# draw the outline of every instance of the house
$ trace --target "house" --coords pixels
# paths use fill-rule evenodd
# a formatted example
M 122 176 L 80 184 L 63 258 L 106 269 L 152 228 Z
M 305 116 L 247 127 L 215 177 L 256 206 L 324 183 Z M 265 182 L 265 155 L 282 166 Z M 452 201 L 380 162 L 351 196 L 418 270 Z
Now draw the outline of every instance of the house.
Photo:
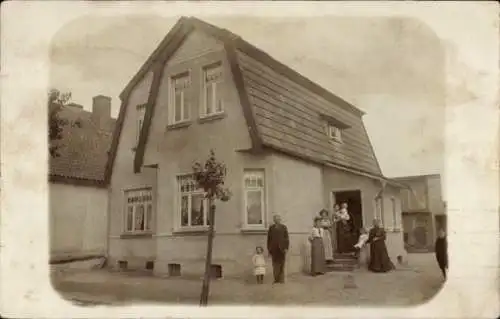
M 59 116 L 69 122 L 63 127 L 62 138 L 59 142 L 58 157 L 50 158 L 49 168 L 50 230 L 50 251 L 51 261 L 55 262 L 92 256 L 104 256 L 106 252 L 108 193 L 105 181 L 105 170 L 116 119 L 111 118 L 111 98 L 100 95 L 93 98 L 92 112 L 85 111 L 82 106 L 74 103 L 68 104 L 61 109 Z
M 207 204 L 192 178 L 192 163 L 207 159 L 210 149 L 215 149 L 217 158 L 225 162 L 228 173 L 225 185 L 231 189 L 233 196 L 228 203 L 218 203 L 216 215 L 216 235 L 214 240 L 213 263 L 227 275 L 236 275 L 248 271 L 249 261 L 257 245 L 265 246 L 267 229 L 271 222 L 273 213 L 279 213 L 288 227 L 291 243 L 287 265 L 287 272 L 297 272 L 303 269 L 303 248 L 311 229 L 313 217 L 323 208 L 332 209 L 335 202 L 347 201 L 357 225 L 370 227 L 375 217 L 383 220 L 388 230 L 387 243 L 391 258 L 405 255 L 401 230 L 400 185 L 383 176 L 362 120 L 363 112 L 346 101 L 322 88 L 229 31 L 190 17 L 183 17 L 176 24 L 120 94 L 122 102 L 111 150 L 109 163 L 110 203 L 109 264 L 131 269 L 151 269 L 160 274 L 176 272 L 199 274 L 203 273 L 207 238 Z
M 408 186 L 408 188 L 402 190 L 401 193 L 404 235 L 405 243 L 409 251 L 416 250 L 432 251 L 436 238 L 438 229 L 442 228 L 447 229 L 446 204 L 443 200 L 441 184 L 441 176 L 438 174 L 430 174 L 428 175 L 409 176 L 394 178 L 397 181 Z

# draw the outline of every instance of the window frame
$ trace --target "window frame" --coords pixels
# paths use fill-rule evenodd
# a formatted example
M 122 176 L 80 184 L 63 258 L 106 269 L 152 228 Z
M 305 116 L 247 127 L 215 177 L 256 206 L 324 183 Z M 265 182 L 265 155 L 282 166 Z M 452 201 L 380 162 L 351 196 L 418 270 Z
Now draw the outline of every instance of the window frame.
M 223 95 L 219 96 L 219 86 L 223 85 L 224 81 L 223 67 L 222 62 L 218 61 L 202 67 L 202 81 L 201 86 L 202 92 L 201 96 L 202 100 L 202 103 L 200 103 L 200 118 L 206 118 L 219 115 L 225 113 L 224 106 L 224 102 Z M 219 68 L 221 74 L 219 78 L 213 81 L 207 82 L 206 75 L 209 70 Z M 210 85 L 212 89 L 212 106 L 214 109 L 209 114 L 207 111 L 207 86 Z M 221 110 L 217 111 L 216 102 L 220 100 L 221 104 Z
M 243 206 L 242 210 L 243 214 L 242 229 L 247 230 L 259 230 L 266 229 L 267 225 L 267 199 L 266 174 L 265 169 L 256 168 L 243 169 L 242 187 L 243 195 Z M 248 199 L 247 193 L 258 190 L 261 191 L 261 216 L 262 224 L 248 224 L 248 213 L 247 209 Z M 262 180 L 262 186 L 248 187 L 246 184 L 246 177 L 250 175 L 255 175 L 260 176 Z
M 385 223 L 384 210 L 384 200 L 383 196 L 378 196 L 374 198 L 375 210 L 375 218 L 379 220 L 384 228 L 388 227 L 387 226 Z
M 175 231 L 177 232 L 190 231 L 207 231 L 209 226 L 208 219 L 209 200 L 205 197 L 206 193 L 201 189 L 199 187 L 196 191 L 184 192 L 181 191 L 181 186 L 180 182 L 182 178 L 193 177 L 193 182 L 196 183 L 194 180 L 194 173 L 183 173 L 175 175 L 175 190 L 176 188 L 175 197 L 175 226 L 176 224 Z M 193 195 L 203 195 L 203 208 L 204 206 L 203 215 L 203 225 L 192 225 L 191 217 L 192 213 L 192 201 Z M 182 199 L 184 195 L 188 195 L 188 225 L 184 226 L 182 224 Z
M 400 230 L 398 219 L 397 208 L 397 202 L 395 197 L 391 197 L 392 219 L 393 217 L 392 229 L 393 231 L 397 231 Z
M 186 104 L 186 93 L 189 98 L 189 92 L 192 88 L 191 77 L 191 70 L 186 70 L 170 75 L 169 74 L 168 89 L 168 125 L 174 125 L 189 122 L 191 119 L 191 112 L 190 107 L 191 103 Z M 175 86 L 176 80 L 182 79 L 186 78 L 188 85 L 181 90 L 181 109 L 180 120 L 176 121 L 176 88 Z M 187 118 L 184 117 L 187 112 Z
M 124 234 L 148 234 L 152 233 L 155 225 L 154 219 L 155 213 L 155 206 L 154 208 L 155 198 L 153 188 L 149 186 L 144 187 L 125 189 L 123 191 L 123 225 L 122 229 Z M 136 220 L 137 206 L 141 204 L 144 208 L 143 215 L 143 229 L 136 229 Z M 137 203 L 129 203 L 128 199 L 135 196 L 129 196 L 132 193 L 139 193 L 136 196 L 144 196 L 143 192 L 150 196 L 149 200 L 144 201 Z M 129 208 L 132 208 L 132 219 L 131 230 L 128 226 L 129 216 Z M 148 205 L 151 208 L 150 217 L 148 220 Z

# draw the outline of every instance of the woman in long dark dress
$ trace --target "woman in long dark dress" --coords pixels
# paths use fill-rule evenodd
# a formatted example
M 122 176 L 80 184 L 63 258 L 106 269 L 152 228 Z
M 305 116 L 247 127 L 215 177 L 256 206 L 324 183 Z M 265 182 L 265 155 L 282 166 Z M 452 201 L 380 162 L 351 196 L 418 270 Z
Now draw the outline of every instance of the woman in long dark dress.
M 326 267 L 325 258 L 325 254 L 323 242 L 323 237 L 324 229 L 320 226 L 321 217 L 316 217 L 314 220 L 314 226 L 311 234 L 309 238 L 311 245 L 311 275 L 314 276 L 320 275 L 325 273 L 325 265 Z
M 373 228 L 370 230 L 369 235 L 368 243 L 370 243 L 370 260 L 369 264 L 368 269 L 373 272 L 387 272 L 394 269 L 395 267 L 391 260 L 390 260 L 385 242 L 386 236 L 385 230 L 381 227 L 378 220 L 373 220 Z
M 340 207 L 341 207 L 337 214 L 336 229 L 338 238 L 337 247 L 337 251 L 340 253 L 347 253 L 353 251 L 353 246 L 355 242 L 353 238 L 353 234 L 354 226 L 352 217 L 349 213 L 347 203 L 342 203 Z

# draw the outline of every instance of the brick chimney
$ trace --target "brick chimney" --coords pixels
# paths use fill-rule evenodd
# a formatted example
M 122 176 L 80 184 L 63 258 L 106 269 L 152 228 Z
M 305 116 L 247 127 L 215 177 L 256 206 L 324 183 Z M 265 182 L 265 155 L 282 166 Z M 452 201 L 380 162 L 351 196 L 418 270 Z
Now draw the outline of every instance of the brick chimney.
M 108 124 L 111 118 L 111 97 L 106 96 L 102 95 L 98 95 L 93 97 L 92 112 L 92 119 L 95 124 L 100 128 L 105 128 Z

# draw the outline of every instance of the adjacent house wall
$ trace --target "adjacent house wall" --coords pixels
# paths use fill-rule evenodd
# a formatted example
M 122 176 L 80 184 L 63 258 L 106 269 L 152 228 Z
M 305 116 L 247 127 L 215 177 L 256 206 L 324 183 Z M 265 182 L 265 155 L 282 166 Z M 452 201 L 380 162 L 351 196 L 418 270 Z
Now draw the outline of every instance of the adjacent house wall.
M 50 230 L 51 228 L 50 245 L 50 251 L 51 259 L 60 259 L 80 257 L 91 255 L 104 255 L 106 250 L 107 216 L 107 212 L 108 198 L 107 189 L 63 184 L 50 183 L 49 188 Z

